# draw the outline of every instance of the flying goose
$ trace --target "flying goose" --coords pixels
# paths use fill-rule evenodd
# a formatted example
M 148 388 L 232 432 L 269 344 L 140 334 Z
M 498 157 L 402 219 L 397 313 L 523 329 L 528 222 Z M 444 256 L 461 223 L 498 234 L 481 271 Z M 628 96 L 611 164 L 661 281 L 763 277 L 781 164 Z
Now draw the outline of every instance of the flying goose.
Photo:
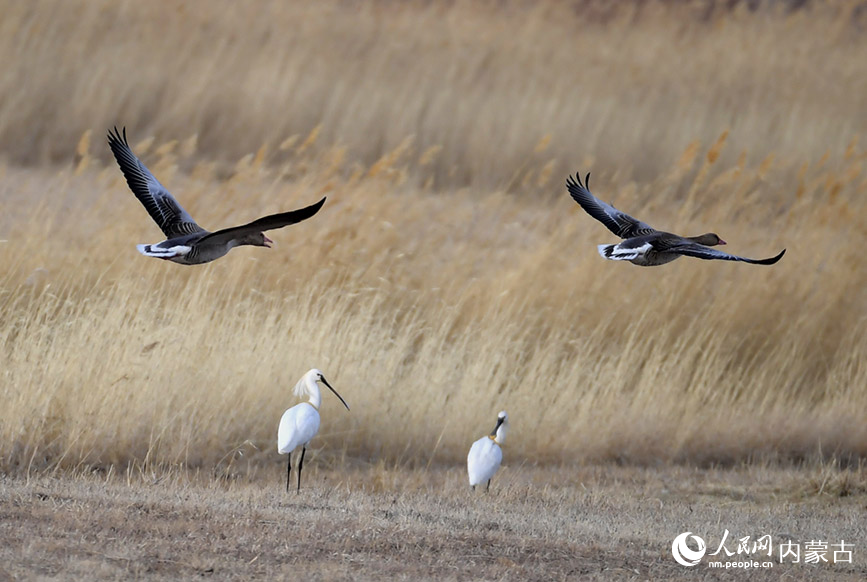
M 714 259 L 745 262 L 753 264 L 771 265 L 779 261 L 787 250 L 783 249 L 777 256 L 758 260 L 728 254 L 710 247 L 727 244 L 716 233 L 708 233 L 693 237 L 685 237 L 662 231 L 658 231 L 647 224 L 624 213 L 595 197 L 589 190 L 589 172 L 582 185 L 579 173 L 574 178 L 570 175 L 565 183 L 572 198 L 592 217 L 599 221 L 615 234 L 625 240 L 617 244 L 598 245 L 598 252 L 605 259 L 627 261 L 640 266 L 658 266 L 673 261 L 681 256 L 687 256 L 709 260 Z
M 224 256 L 234 247 L 246 245 L 269 247 L 274 242 L 264 235 L 264 231 L 280 228 L 306 220 L 316 214 L 325 202 L 324 196 L 319 202 L 301 209 L 267 216 L 244 225 L 212 232 L 202 229 L 132 152 L 127 141 L 125 127 L 122 136 L 115 126 L 114 132 L 108 132 L 108 143 L 121 170 L 131 190 L 166 236 L 166 240 L 156 244 L 141 244 L 136 246 L 141 254 L 166 260 L 185 265 L 203 264 Z

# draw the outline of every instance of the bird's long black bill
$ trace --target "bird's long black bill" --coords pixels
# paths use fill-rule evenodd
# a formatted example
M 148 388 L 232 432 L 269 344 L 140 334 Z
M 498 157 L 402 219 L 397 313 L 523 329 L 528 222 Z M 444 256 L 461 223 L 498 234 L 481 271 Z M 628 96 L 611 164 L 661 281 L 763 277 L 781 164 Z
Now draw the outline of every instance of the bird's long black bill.
M 322 380 L 325 385 L 334 393 L 343 404 L 346 408 L 348 410 L 350 410 L 350 408 L 346 402 L 327 381 L 323 376 Z

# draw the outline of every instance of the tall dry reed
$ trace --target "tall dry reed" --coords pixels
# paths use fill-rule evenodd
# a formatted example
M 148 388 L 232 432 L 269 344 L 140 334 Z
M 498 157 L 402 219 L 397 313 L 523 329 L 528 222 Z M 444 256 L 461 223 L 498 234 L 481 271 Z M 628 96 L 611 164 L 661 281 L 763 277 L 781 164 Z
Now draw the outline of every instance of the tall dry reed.
M 0 202 L 0 468 L 7 471 L 132 462 L 214 466 L 243 452 L 248 463 L 276 462 L 273 439 L 281 411 L 294 403 L 290 388 L 309 367 L 320 366 L 353 407 L 349 414 L 324 395 L 322 460 L 420 465 L 457 461 L 504 407 L 514 421 L 507 455 L 514 461 L 566 463 L 589 460 L 727 462 L 757 458 L 865 455 L 867 362 L 864 151 L 861 145 L 864 44 L 837 6 L 791 13 L 735 13 L 703 20 L 669 6 L 621 11 L 586 26 L 581 10 L 511 4 L 499 12 L 463 4 L 371 5 L 342 12 L 331 4 L 262 4 L 256 13 L 214 3 L 130 3 L 108 8 L 49 3 L 6 5 L 0 29 L 0 50 L 15 73 L 0 104 Z M 310 221 L 273 233 L 276 249 L 238 249 L 213 264 L 190 269 L 138 256 L 134 243 L 160 241 L 159 233 L 108 158 L 102 131 L 116 122 L 128 124 L 133 149 L 204 226 L 218 228 L 329 197 L 324 209 Z M 569 200 L 562 182 L 575 169 L 593 170 L 592 191 L 655 226 L 691 234 L 716 230 L 738 254 L 760 257 L 789 249 L 773 268 L 685 259 L 653 270 L 603 261 L 594 246 L 614 237 Z M 826 35 L 804 36 L 820 24 Z
M 787 13 L 778 2 L 754 12 L 722 2 L 713 11 L 683 2 L 619 3 L 619 9 L 594 2 L 501 2 L 347 3 L 335 0 L 321 2 L 172 0 L 96 3 L 85 0 L 41 0 L 37 2 L 0 2 L 0 52 L 5 68 L 0 80 L 0 151 L 15 162 L 66 161 L 83 131 L 125 124 L 137 135 L 156 135 L 163 143 L 197 134 L 199 152 L 225 165 L 268 143 L 271 158 L 283 157 L 277 147 L 291 136 L 319 132 L 313 151 L 345 146 L 348 160 L 369 166 L 410 137 L 409 154 L 414 158 L 433 148 L 441 149 L 411 181 L 443 188 L 470 186 L 534 192 L 560 184 L 560 176 L 592 161 L 599 169 L 645 180 L 655 177 L 696 138 L 707 144 L 727 128 L 731 131 L 721 163 L 732 164 L 743 151 L 756 164 L 770 152 L 787 161 L 819 158 L 827 148 L 836 152 L 867 127 L 861 96 L 867 93 L 867 46 L 860 31 L 864 24 L 856 2 L 818 3 Z

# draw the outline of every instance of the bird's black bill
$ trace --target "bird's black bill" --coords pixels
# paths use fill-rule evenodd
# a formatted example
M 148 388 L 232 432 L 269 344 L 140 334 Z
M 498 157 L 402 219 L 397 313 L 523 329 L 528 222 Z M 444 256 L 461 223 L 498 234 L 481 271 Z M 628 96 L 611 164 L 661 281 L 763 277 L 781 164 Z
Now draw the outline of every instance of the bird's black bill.
M 490 434 L 492 435 L 490 436 L 496 436 L 497 432 L 497 431 L 504 421 L 504 418 L 498 416 L 498 420 L 496 425 L 494 429 Z
M 323 376 L 322 380 L 325 385 L 334 393 L 343 404 L 346 408 L 348 410 L 350 410 L 350 408 L 343 398 L 339 395 L 336 391 L 328 382 Z

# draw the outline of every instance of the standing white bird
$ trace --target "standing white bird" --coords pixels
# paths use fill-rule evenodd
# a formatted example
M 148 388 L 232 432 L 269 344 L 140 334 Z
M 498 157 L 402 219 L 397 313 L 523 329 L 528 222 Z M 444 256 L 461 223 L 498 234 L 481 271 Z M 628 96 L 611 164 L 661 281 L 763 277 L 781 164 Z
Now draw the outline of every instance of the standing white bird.
M 309 400 L 292 407 L 284 412 L 279 425 L 277 443 L 279 453 L 288 455 L 286 489 L 288 493 L 291 471 L 291 453 L 299 446 L 303 447 L 298 467 L 298 479 L 297 492 L 300 492 L 301 474 L 306 447 L 318 431 L 320 424 L 320 417 L 319 410 L 321 403 L 321 395 L 317 382 L 321 381 L 336 395 L 349 411 L 349 406 L 344 400 L 327 381 L 320 370 L 314 368 L 310 370 L 299 380 L 294 389 L 294 394 L 300 397 L 309 396 Z
M 474 489 L 477 484 L 487 481 L 486 492 L 489 488 L 491 479 L 500 466 L 502 459 L 502 453 L 501 446 L 505 439 L 508 429 L 508 415 L 504 410 L 498 413 L 497 423 L 493 431 L 488 435 L 474 442 L 467 457 L 467 466 L 470 486 Z

